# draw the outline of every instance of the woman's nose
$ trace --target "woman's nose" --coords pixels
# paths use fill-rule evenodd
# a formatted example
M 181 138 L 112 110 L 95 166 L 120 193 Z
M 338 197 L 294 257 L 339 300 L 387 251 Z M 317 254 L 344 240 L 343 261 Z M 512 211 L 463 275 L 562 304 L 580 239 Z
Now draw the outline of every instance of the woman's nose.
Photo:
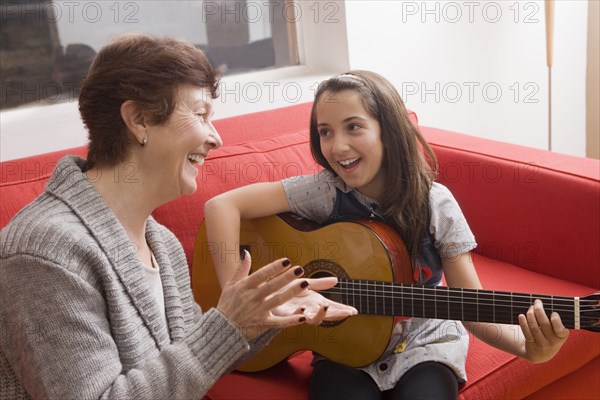
M 207 142 L 211 148 L 212 149 L 217 149 L 222 146 L 223 143 L 221 138 L 218 132 L 215 127 L 211 124 L 211 131 L 208 137 Z

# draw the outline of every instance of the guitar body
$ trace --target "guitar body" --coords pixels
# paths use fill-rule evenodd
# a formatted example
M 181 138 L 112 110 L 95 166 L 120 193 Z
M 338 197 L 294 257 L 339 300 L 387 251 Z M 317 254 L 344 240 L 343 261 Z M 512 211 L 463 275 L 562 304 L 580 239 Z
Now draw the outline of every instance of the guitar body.
M 252 272 L 278 258 L 288 257 L 294 265 L 301 265 L 305 270 L 305 277 L 335 276 L 341 278 L 406 283 L 412 283 L 412 273 L 408 254 L 398 234 L 389 226 L 375 221 L 361 220 L 350 222 L 342 222 L 322 227 L 307 225 L 307 221 L 295 219 L 290 213 L 281 215 L 242 221 L 240 236 L 240 248 L 249 250 L 252 257 Z M 265 349 L 238 368 L 242 371 L 259 371 L 270 367 L 301 350 L 312 350 L 332 360 L 354 367 L 365 366 L 377 360 L 386 349 L 395 324 L 399 317 L 360 314 L 339 322 L 326 322 L 319 326 L 303 324 L 282 330 Z M 220 293 L 212 258 L 220 244 L 208 242 L 203 223 L 197 235 L 194 252 L 192 276 L 192 288 L 197 302 L 206 310 L 217 305 Z M 219 249 L 222 257 L 233 257 L 239 261 L 239 249 Z

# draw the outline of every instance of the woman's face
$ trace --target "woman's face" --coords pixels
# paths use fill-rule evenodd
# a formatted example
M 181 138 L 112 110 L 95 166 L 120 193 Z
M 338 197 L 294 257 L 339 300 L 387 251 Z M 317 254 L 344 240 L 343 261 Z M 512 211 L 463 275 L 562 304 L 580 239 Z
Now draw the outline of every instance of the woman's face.
M 379 122 L 368 113 L 364 106 L 360 95 L 357 91 L 345 90 L 336 93 L 324 92 L 317 101 L 316 110 L 317 129 L 319 133 L 321 150 L 328 163 L 346 184 L 372 199 L 379 200 L 385 191 L 385 178 L 382 170 L 383 148 Z
M 152 169 L 152 176 L 155 181 L 160 184 L 162 194 L 172 199 L 185 195 L 194 193 L 197 188 L 196 179 L 198 174 L 197 165 L 202 165 L 210 150 L 218 148 L 222 145 L 222 141 L 211 120 L 213 112 L 212 107 L 212 98 L 209 89 L 188 85 L 180 87 L 177 105 L 167 121 L 162 124 L 148 127 L 148 144 L 144 150 L 150 152 L 152 165 L 146 166 Z

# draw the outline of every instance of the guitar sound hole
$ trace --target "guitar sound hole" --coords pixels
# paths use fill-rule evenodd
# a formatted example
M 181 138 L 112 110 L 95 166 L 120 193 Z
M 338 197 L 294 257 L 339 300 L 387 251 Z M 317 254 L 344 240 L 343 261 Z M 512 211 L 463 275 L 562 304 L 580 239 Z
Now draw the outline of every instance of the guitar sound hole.
M 310 278 L 319 278 L 330 277 L 334 276 L 333 274 L 326 272 L 322 271 L 320 271 L 311 275 Z
M 311 278 L 319 278 L 335 276 L 339 279 L 343 278 L 348 279 L 349 277 L 346 271 L 338 264 L 330 260 L 324 259 L 316 259 L 308 263 L 303 267 L 305 271 L 305 276 Z M 336 302 L 342 302 L 342 296 L 337 294 L 334 292 L 322 293 L 324 297 Z M 320 326 L 325 327 L 334 327 L 342 323 L 345 319 L 337 321 L 323 321 Z

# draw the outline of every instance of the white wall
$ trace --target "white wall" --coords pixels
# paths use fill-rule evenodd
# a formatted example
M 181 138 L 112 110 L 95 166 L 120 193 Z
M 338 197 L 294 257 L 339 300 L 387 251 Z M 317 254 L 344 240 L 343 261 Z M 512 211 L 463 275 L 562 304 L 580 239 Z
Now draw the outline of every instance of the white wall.
M 544 1 L 348 1 L 345 6 L 351 68 L 373 70 L 389 78 L 401 92 L 408 107 L 416 111 L 422 124 L 487 138 L 546 149 L 548 144 L 548 70 L 546 63 Z M 587 17 L 587 1 L 557 0 L 555 6 L 554 54 L 552 72 L 552 109 L 553 151 L 585 156 L 585 84 Z
M 397 86 L 409 107 L 418 113 L 421 124 L 503 141 L 541 148 L 547 147 L 547 128 L 548 90 L 545 48 L 544 8 L 543 1 L 375 1 L 359 0 L 314 2 L 301 0 L 298 20 L 301 40 L 301 56 L 304 66 L 229 77 L 223 83 L 222 97 L 217 100 L 217 118 L 286 106 L 310 100 L 319 81 L 335 73 L 353 69 L 370 69 L 387 77 Z M 556 0 L 556 11 L 553 77 L 553 151 L 585 156 L 585 85 L 587 2 L 583 0 Z M 86 134 L 80 122 L 75 101 L 43 107 L 31 107 L 3 112 L 0 116 L 0 160 L 4 161 L 33 154 L 86 144 Z

